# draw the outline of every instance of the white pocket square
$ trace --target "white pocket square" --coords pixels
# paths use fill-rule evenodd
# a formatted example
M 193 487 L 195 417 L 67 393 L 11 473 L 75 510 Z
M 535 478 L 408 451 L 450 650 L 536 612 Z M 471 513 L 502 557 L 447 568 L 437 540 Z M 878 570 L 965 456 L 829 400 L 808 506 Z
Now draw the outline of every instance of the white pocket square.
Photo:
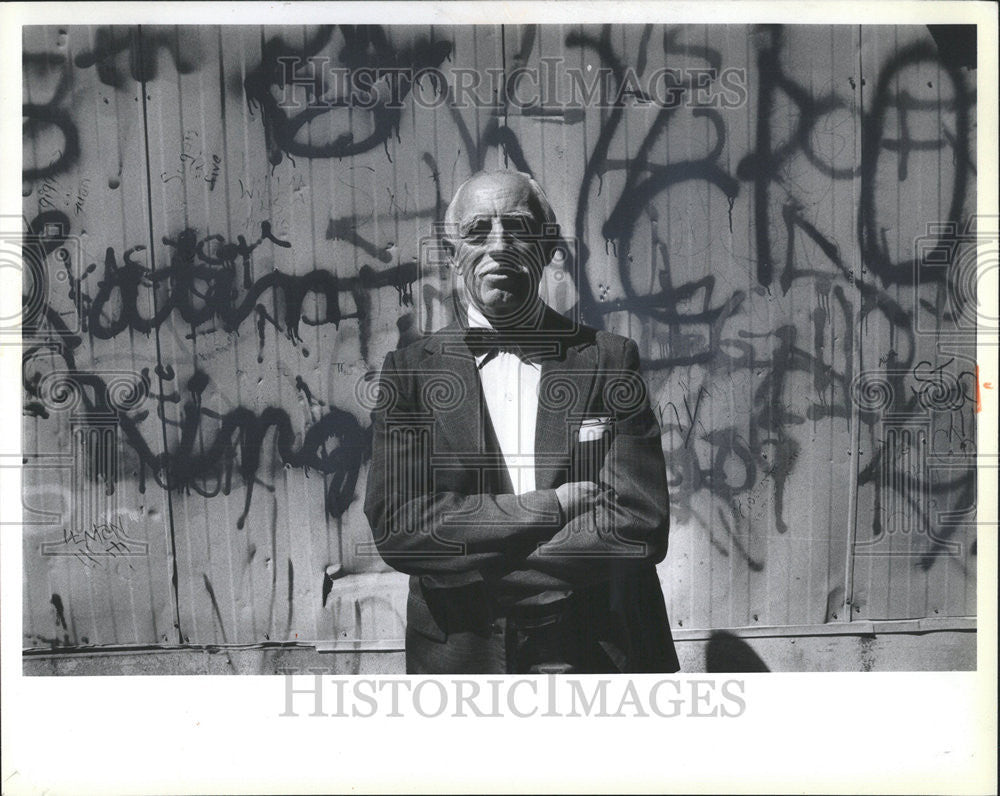
M 607 434 L 611 433 L 612 429 L 612 417 L 597 417 L 595 418 L 589 418 L 582 421 L 578 437 L 579 442 L 588 442 L 601 440 Z

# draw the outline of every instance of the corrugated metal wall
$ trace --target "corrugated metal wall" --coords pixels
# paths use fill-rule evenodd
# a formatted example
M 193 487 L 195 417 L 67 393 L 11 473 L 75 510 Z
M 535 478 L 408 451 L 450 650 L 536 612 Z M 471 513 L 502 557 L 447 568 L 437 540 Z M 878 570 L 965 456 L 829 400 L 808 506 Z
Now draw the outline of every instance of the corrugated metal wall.
M 34 27 L 24 33 L 24 214 L 34 264 L 25 278 L 24 629 L 26 647 L 401 638 L 401 583 L 362 548 L 371 535 L 362 512 L 370 418 L 358 395 L 386 353 L 419 331 L 448 322 L 448 279 L 421 251 L 457 184 L 482 166 L 510 166 L 533 172 L 547 190 L 576 258 L 548 269 L 545 290 L 560 311 L 577 303 L 585 321 L 636 338 L 662 431 L 672 489 L 672 547 L 660 571 L 675 628 L 715 628 L 975 614 L 975 434 L 974 289 L 965 242 L 975 210 L 975 74 L 925 27 L 566 26 L 518 27 Z M 310 69 L 288 70 L 291 57 L 311 58 L 313 67 L 440 69 L 447 83 L 403 81 L 400 107 L 311 106 Z M 530 104 L 536 73 L 584 91 L 608 69 L 610 95 L 644 85 L 662 67 L 674 68 L 695 100 L 671 108 L 630 95 L 624 103 Z M 491 69 L 508 76 L 528 68 L 506 104 L 463 102 L 462 86 Z

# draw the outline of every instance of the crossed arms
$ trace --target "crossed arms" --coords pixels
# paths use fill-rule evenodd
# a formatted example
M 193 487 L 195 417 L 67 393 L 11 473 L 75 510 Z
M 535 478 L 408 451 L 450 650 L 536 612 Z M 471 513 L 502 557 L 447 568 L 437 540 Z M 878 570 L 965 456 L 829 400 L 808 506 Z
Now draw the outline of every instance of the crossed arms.
M 415 432 L 411 420 L 426 412 L 419 402 L 419 371 L 400 370 L 390 352 L 381 373 L 381 388 L 393 399 L 373 413 L 373 452 L 365 508 L 379 553 L 391 566 L 404 573 L 463 583 L 482 578 L 504 602 L 550 590 L 569 590 L 610 578 L 613 567 L 660 562 L 666 553 L 669 518 L 669 501 L 659 428 L 643 390 L 628 411 L 616 413 L 612 438 L 596 484 L 582 482 L 528 492 L 521 495 L 470 491 L 452 468 L 436 473 L 430 435 Z M 639 380 L 639 357 L 634 341 L 621 338 L 622 348 L 608 358 L 608 366 L 599 368 L 595 378 L 623 376 Z

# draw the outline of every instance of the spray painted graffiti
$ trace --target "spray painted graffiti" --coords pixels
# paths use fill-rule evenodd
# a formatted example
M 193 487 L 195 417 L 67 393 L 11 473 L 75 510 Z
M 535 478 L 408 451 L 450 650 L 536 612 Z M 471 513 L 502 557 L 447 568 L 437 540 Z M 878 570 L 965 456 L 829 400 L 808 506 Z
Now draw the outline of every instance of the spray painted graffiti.
M 532 26 L 493 33 L 345 25 L 261 35 L 243 66 L 212 65 L 210 81 L 224 112 L 198 127 L 202 97 L 186 96 L 162 115 L 183 115 L 158 166 L 149 169 L 148 227 L 109 232 L 93 220 L 113 185 L 100 175 L 99 145 L 74 111 L 81 103 L 178 75 L 209 74 L 198 44 L 181 29 L 101 28 L 62 51 L 30 51 L 24 58 L 25 217 L 36 287 L 26 296 L 23 380 L 27 421 L 45 435 L 65 420 L 46 390 L 54 371 L 78 381 L 82 413 L 111 416 L 137 495 L 166 491 L 180 500 L 222 501 L 242 487 L 236 530 L 250 533 L 267 503 L 279 505 L 278 479 L 322 478 L 330 536 L 363 538 L 358 496 L 367 465 L 370 427 L 350 382 L 373 375 L 385 352 L 448 320 L 446 280 L 420 260 L 417 240 L 441 220 L 454 187 L 474 170 L 501 164 L 560 185 L 568 306 L 593 326 L 630 333 L 638 340 L 668 463 L 674 524 L 695 530 L 736 570 L 760 573 L 772 566 L 762 536 L 795 537 L 803 508 L 798 491 L 817 471 L 814 449 L 819 428 L 833 440 L 844 478 L 863 513 L 865 544 L 921 531 L 945 515 L 914 561 L 932 571 L 974 514 L 976 369 L 966 346 L 976 299 L 963 254 L 974 244 L 975 75 L 933 32 L 914 33 L 902 45 L 865 50 L 863 31 L 842 33 L 863 56 L 836 73 L 802 68 L 821 31 L 770 26 L 746 29 L 744 53 L 697 29 L 645 25 L 623 36 L 613 25 L 554 32 Z M 457 66 L 526 70 L 552 54 L 609 74 L 595 89 L 601 108 L 508 107 L 496 98 L 478 109 L 456 105 L 454 85 L 416 85 L 413 74 Z M 739 110 L 677 104 L 645 109 L 634 81 L 675 62 L 692 75 L 745 68 L 748 105 Z M 289 607 L 284 635 L 293 634 L 292 597 L 308 580 L 321 607 L 345 561 L 318 561 L 307 575 L 271 550 L 271 607 L 280 590 Z M 395 91 L 362 109 L 323 76 L 326 69 L 396 71 Z M 134 403 L 111 406 L 105 360 L 142 345 L 156 359 L 132 362 Z M 228 641 L 237 637 L 218 575 L 200 571 L 194 590 L 209 602 L 213 625 Z M 292 388 L 260 399 L 239 389 L 273 370 Z M 846 596 L 839 584 L 824 597 L 824 619 L 835 620 Z M 418 89 L 442 100 L 432 115 L 413 101 Z M 239 347 L 235 368 L 205 354 Z M 902 193 L 931 209 L 915 215 L 895 200 Z M 38 637 L 69 644 L 65 622 Z M 706 88 L 690 77 L 675 88 L 679 97 Z M 842 519 L 825 519 L 829 534 L 841 533 Z M 86 232 L 86 248 L 69 245 Z
M 811 143 L 817 127 L 850 107 L 853 101 L 832 92 L 818 95 L 791 77 L 783 65 L 784 29 L 767 25 L 755 33 L 758 75 L 754 150 L 743 157 L 732 175 L 718 161 L 727 144 L 725 120 L 717 110 L 695 109 L 691 115 L 708 121 L 707 152 L 700 158 L 659 163 L 650 160 L 650 152 L 674 123 L 692 124 L 674 108 L 662 109 L 629 159 L 617 160 L 611 154 L 626 113 L 622 107 L 610 111 L 590 156 L 577 202 L 576 238 L 586 242 L 591 221 L 592 184 L 614 169 L 625 171 L 624 184 L 599 232 L 617 260 L 622 297 L 612 297 L 602 284 L 596 294 L 588 283 L 590 248 L 581 244 L 580 301 L 583 315 L 599 322 L 601 316 L 624 311 L 655 322 L 647 368 L 691 371 L 682 413 L 671 400 L 660 406 L 668 463 L 675 473 L 672 498 L 682 517 L 690 510 L 692 496 L 703 490 L 719 498 L 723 507 L 717 518 L 728 531 L 745 514 L 749 502 L 761 503 L 761 485 L 771 483 L 766 496 L 778 533 L 788 529 L 785 507 L 786 484 L 801 450 L 794 428 L 824 417 L 850 417 L 852 406 L 850 390 L 856 330 L 877 314 L 889 322 L 907 354 L 903 365 L 916 367 L 916 312 L 940 313 L 940 304 L 904 307 L 884 286 L 946 279 L 946 269 L 924 276 L 913 259 L 894 264 L 884 255 L 885 241 L 877 233 L 875 186 L 881 152 L 894 153 L 898 162 L 897 181 L 907 180 L 907 158 L 913 150 L 950 152 L 954 168 L 948 219 L 957 225 L 964 216 L 969 172 L 969 101 L 962 77 L 954 68 L 942 66 L 949 85 L 943 102 L 916 99 L 901 78 L 909 67 L 938 60 L 933 45 L 922 43 L 905 48 L 881 67 L 872 112 L 865 117 L 860 168 L 827 160 Z M 681 282 L 674 276 L 656 201 L 688 180 L 702 184 L 728 204 L 728 226 L 731 234 L 733 205 L 747 184 L 753 210 L 754 267 L 758 291 L 739 289 L 720 294 L 718 280 L 712 274 Z M 858 226 L 865 267 L 876 279 L 852 271 L 841 254 L 842 246 L 807 215 L 806 198 L 787 178 L 790 160 L 803 157 L 821 178 L 832 181 L 851 180 L 860 174 L 862 187 Z M 769 294 L 775 280 L 783 295 L 797 282 L 814 283 L 817 302 L 810 314 L 811 329 L 785 323 L 759 334 L 738 327 L 761 287 Z M 755 381 L 749 427 L 700 428 L 695 439 L 704 444 L 702 458 L 690 445 L 698 407 L 720 380 L 739 379 L 744 373 Z M 607 27 L 599 37 L 570 34 L 566 45 L 592 52 L 621 79 L 626 56 L 614 51 Z M 940 137 L 916 140 L 907 132 L 906 115 L 942 109 L 952 112 L 954 131 L 944 127 Z M 675 31 L 663 35 L 664 55 L 683 52 L 717 68 L 723 56 L 715 48 L 678 45 Z M 801 414 L 789 410 L 795 374 L 809 375 L 816 398 Z M 778 142 L 774 106 L 778 91 L 795 107 L 795 124 Z M 837 370 L 825 339 L 831 326 L 843 330 L 839 342 L 845 369 Z M 862 484 L 869 483 L 884 465 L 878 454 L 858 476 Z M 886 116 L 889 106 L 899 114 L 901 132 L 890 138 Z M 810 246 L 823 260 L 805 268 L 799 247 Z M 656 287 L 637 285 L 635 274 L 656 273 Z M 774 219 L 774 188 L 781 190 L 780 223 Z M 775 230 L 784 231 L 782 258 L 773 238 Z M 768 342 L 769 356 L 760 356 L 754 338 Z M 960 486 L 958 481 L 936 486 L 942 493 Z M 969 413 L 967 402 L 945 410 Z M 871 430 L 877 418 L 861 415 Z
M 166 322 L 175 311 L 193 330 L 217 323 L 205 332 L 235 331 L 249 316 L 255 315 L 262 348 L 265 318 L 292 341 L 298 341 L 300 319 L 310 324 L 339 323 L 345 318 L 339 313 L 338 296 L 343 291 L 368 291 L 390 286 L 398 291 L 402 305 L 417 274 L 415 263 L 384 273 L 365 267 L 358 276 L 340 282 L 330 271 L 317 269 L 298 277 L 273 272 L 251 282 L 251 254 L 266 239 L 283 248 L 291 245 L 275 238 L 265 222 L 259 239 L 249 245 L 241 235 L 234 244 L 217 235 L 200 238 L 190 229 L 162 241 L 172 251 L 171 265 L 154 272 L 134 259 L 146 247 L 137 245 L 124 252 L 121 264 L 112 248 L 107 249 L 103 273 L 93 297 L 84 292 L 83 280 L 72 279 L 73 264 L 63 258 L 72 297 L 87 308 L 81 319 L 83 331 L 96 340 L 109 340 L 129 330 L 147 335 Z M 156 454 L 140 427 L 150 412 L 139 402 L 126 408 L 107 405 L 108 388 L 99 375 L 78 367 L 74 350 L 81 346 L 81 338 L 64 334 L 25 352 L 24 386 L 28 412 L 43 417 L 49 416 L 42 393 L 43 372 L 33 367 L 42 355 L 59 354 L 77 387 L 86 387 L 80 398 L 89 412 L 116 413 L 126 442 L 138 456 L 140 493 L 145 491 L 146 470 L 161 488 L 173 490 L 191 489 L 206 498 L 230 492 L 235 461 L 246 489 L 246 503 L 237 527 L 242 526 L 250 506 L 265 437 L 273 430 L 282 464 L 319 472 L 330 478 L 326 507 L 331 516 L 340 517 L 352 500 L 361 463 L 367 458 L 368 434 L 351 414 L 332 406 L 306 432 L 298 447 L 288 412 L 275 407 L 258 414 L 240 407 L 221 416 L 202 406 L 201 396 L 209 385 L 208 375 L 196 370 L 185 383 L 186 401 L 178 390 L 152 394 L 149 368 L 142 368 L 142 392 L 158 402 L 157 415 L 164 423 L 163 403 L 181 404 L 180 439 L 175 449 Z M 46 229 L 69 229 L 69 219 L 59 211 L 47 211 L 36 218 L 29 227 L 34 237 L 41 239 Z M 31 331 L 37 333 L 44 325 L 57 334 L 66 328 L 63 320 L 46 304 Z M 163 285 L 156 313 L 145 317 L 139 310 L 139 291 L 144 288 L 154 291 Z M 302 306 L 309 293 L 323 297 L 327 311 L 319 318 L 303 318 Z M 286 308 L 279 324 L 258 300 L 269 289 Z M 195 453 L 195 439 L 204 440 L 203 417 L 219 424 L 215 438 Z M 41 245 L 40 261 L 59 249 L 66 237 L 54 236 Z M 169 364 L 155 373 L 161 385 L 177 378 Z M 238 259 L 248 291 L 239 298 Z M 309 388 L 299 377 L 296 383 L 310 401 Z M 84 277 L 96 272 L 96 262 L 83 269 Z
M 310 37 L 301 49 L 291 46 L 280 37 L 273 37 L 265 45 L 260 65 L 245 78 L 246 100 L 259 109 L 263 117 L 269 162 L 276 166 L 284 156 L 314 158 L 344 158 L 363 153 L 382 145 L 394 134 L 398 135 L 401 112 L 399 105 L 411 91 L 414 77 L 425 67 L 439 67 L 452 50 L 449 43 L 421 38 L 405 50 L 393 47 L 381 26 L 345 25 L 335 29 L 331 26 L 323 27 Z M 328 95 L 338 87 L 325 85 L 324 70 L 332 61 L 349 70 L 397 70 L 400 77 L 394 88 L 394 96 L 373 103 L 370 110 L 372 131 L 362 139 L 356 140 L 353 130 L 347 130 L 329 140 L 319 143 L 303 141 L 299 134 L 313 119 L 339 111 L 343 117 L 353 105 L 349 96 Z M 306 90 L 304 96 L 298 99 L 277 98 L 274 93 L 297 86 Z M 337 38 L 343 40 L 335 60 L 325 51 Z M 298 112 L 287 113 L 289 106 Z
M 22 105 L 23 125 L 23 135 L 26 142 L 47 142 L 49 150 L 54 153 L 54 157 L 37 159 L 34 155 L 35 147 L 25 148 L 31 155 L 26 154 L 22 175 L 26 182 L 47 178 L 65 171 L 76 162 L 80 155 L 79 138 L 77 128 L 67 107 L 61 104 L 66 99 L 69 86 L 68 71 L 64 56 L 59 53 L 36 53 L 26 52 L 22 58 L 23 67 L 27 81 L 33 85 L 35 95 L 48 89 L 48 102 L 31 101 Z M 54 75 L 56 80 L 55 87 L 47 86 Z M 58 138 L 54 141 L 50 140 L 54 133 Z
M 183 74 L 194 72 L 201 56 L 192 46 L 190 38 L 185 36 L 185 28 L 161 28 L 146 26 L 127 27 L 103 26 L 97 29 L 93 49 L 86 48 L 75 57 L 74 65 L 80 69 L 96 68 L 100 83 L 115 88 L 126 87 L 126 80 L 122 68 L 122 62 L 127 62 L 129 78 L 136 83 L 144 83 L 156 79 L 158 74 L 157 62 L 161 49 L 169 55 L 177 72 Z M 182 49 L 181 41 L 185 42 Z

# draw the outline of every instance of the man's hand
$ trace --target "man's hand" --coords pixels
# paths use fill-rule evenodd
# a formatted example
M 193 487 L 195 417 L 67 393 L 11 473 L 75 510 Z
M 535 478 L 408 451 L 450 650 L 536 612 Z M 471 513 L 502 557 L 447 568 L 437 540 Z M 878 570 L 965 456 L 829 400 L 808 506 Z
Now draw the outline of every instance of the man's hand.
M 577 481 L 561 484 L 555 491 L 566 522 L 591 509 L 594 505 L 598 494 L 599 488 L 597 484 L 591 481 Z

